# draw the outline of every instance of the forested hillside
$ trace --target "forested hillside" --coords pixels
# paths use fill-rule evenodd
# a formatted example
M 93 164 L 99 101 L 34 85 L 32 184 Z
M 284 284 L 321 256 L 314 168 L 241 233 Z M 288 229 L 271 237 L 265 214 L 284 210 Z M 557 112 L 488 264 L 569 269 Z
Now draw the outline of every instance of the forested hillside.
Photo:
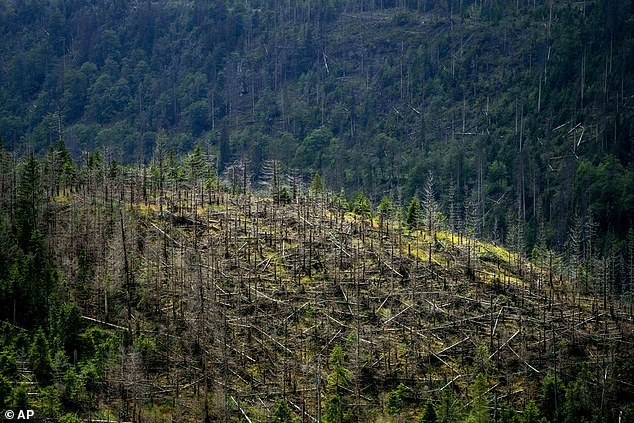
M 34 408 L 39 416 L 70 422 L 91 418 L 108 421 L 254 421 L 591 422 L 633 421 L 634 183 L 634 4 L 632 0 L 557 1 L 553 0 L 358 0 L 236 1 L 0 0 L 0 377 L 0 410 Z
M 31 156 L 17 162 L 1 151 L 0 209 L 0 410 L 34 410 L 36 419 L 72 423 L 84 421 L 221 422 L 516 422 L 634 422 L 634 365 L 632 304 L 614 296 L 605 278 L 602 293 L 588 295 L 581 277 L 571 276 L 562 260 L 548 251 L 528 261 L 522 255 L 474 238 L 474 227 L 452 233 L 439 216 L 433 179 L 427 179 L 423 200 L 411 203 L 404 218 L 386 196 L 376 212 L 363 194 L 350 203 L 326 190 L 317 176 L 309 188 L 299 183 L 283 187 L 276 169 L 261 196 L 249 189 L 246 168 L 234 167 L 226 178 L 216 179 L 201 148 L 180 161 L 158 155 L 152 167 L 107 164 L 99 152 L 90 155 L 85 165 L 75 165 L 61 143 L 44 161 Z
M 593 259 L 570 245 L 595 236 L 596 251 L 616 261 L 620 274 L 626 232 L 633 226 L 634 192 L 632 110 L 634 51 L 632 1 L 519 1 L 515 2 L 454 0 L 384 1 L 211 2 L 203 1 L 76 1 L 4 0 L 0 2 L 1 55 L 6 58 L 0 70 L 0 133 L 10 150 L 45 152 L 62 134 L 72 156 L 81 162 L 86 152 L 105 147 L 108 156 L 124 162 L 150 161 L 161 129 L 168 146 L 180 155 L 191 151 L 196 144 L 216 154 L 219 173 L 236 159 L 248 159 L 252 176 L 261 174 L 264 159 L 279 159 L 282 165 L 307 176 L 319 170 L 330 186 L 352 195 L 364 191 L 376 205 L 385 192 L 402 206 L 421 190 L 429 170 L 433 171 L 445 216 L 453 204 L 473 203 L 478 212 L 477 233 L 489 239 L 510 242 L 515 226 L 520 226 L 522 248 L 526 253 L 543 244 L 586 261 Z

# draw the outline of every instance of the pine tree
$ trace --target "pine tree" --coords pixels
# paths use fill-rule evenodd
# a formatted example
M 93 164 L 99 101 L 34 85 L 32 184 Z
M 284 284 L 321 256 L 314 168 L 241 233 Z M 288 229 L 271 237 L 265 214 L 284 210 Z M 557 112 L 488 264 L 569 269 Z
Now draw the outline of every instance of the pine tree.
M 293 417 L 292 412 L 289 406 L 287 401 L 284 399 L 280 399 L 277 403 L 276 407 L 274 411 L 273 416 L 271 423 L 292 423 L 296 420 Z
M 79 349 L 80 345 L 80 335 L 82 328 L 82 322 L 80 313 L 76 305 L 72 304 L 63 304 L 57 307 L 53 307 L 51 313 L 51 338 L 57 340 L 61 345 L 69 356 L 73 356 Z
M 559 421 L 559 411 L 561 400 L 560 396 L 563 397 L 563 388 L 559 383 L 556 377 L 553 373 L 548 373 L 542 381 L 539 407 L 542 412 L 549 422 L 554 422 Z
M 392 201 L 388 196 L 384 196 L 381 201 L 377 209 L 379 220 L 379 229 L 382 230 L 384 226 L 386 226 L 388 222 L 392 217 L 394 213 L 394 205 Z
M 199 144 L 197 144 L 194 149 L 192 153 L 187 157 L 187 164 L 190 180 L 192 184 L 196 184 L 201 180 L 205 180 L 208 175 L 208 170 L 207 161 L 203 152 Z
M 325 189 L 323 180 L 319 172 L 316 172 L 313 177 L 311 182 L 310 189 L 311 193 L 315 194 L 319 194 L 323 193 Z
M 50 418 L 57 418 L 61 413 L 62 409 L 62 405 L 60 401 L 58 389 L 53 385 L 48 387 L 41 389 L 38 397 L 39 409 L 39 413 L 44 415 Z
M 540 423 L 541 419 L 538 407 L 533 401 L 529 401 L 524 410 L 524 412 L 521 417 L 521 423 Z
M 329 362 L 332 367 L 332 371 L 327 378 L 327 386 L 328 398 L 326 404 L 326 410 L 324 416 L 324 422 L 329 423 L 342 423 L 349 420 L 351 414 L 344 395 L 347 387 L 350 383 L 350 371 L 344 367 L 344 354 L 342 346 L 337 344 L 333 349 L 329 358 Z
M 372 206 L 368 197 L 364 193 L 360 193 L 357 198 L 354 209 L 355 213 L 361 216 L 365 219 L 370 217 L 372 213 Z
M 408 228 L 413 230 L 418 228 L 420 224 L 421 220 L 421 206 L 418 199 L 415 195 L 411 201 L 408 207 L 405 221 Z
M 52 362 L 49 350 L 49 344 L 41 328 L 39 328 L 35 335 L 29 356 L 33 372 L 38 382 L 39 383 L 44 386 L 48 385 L 52 380 Z
M 594 383 L 591 378 L 588 368 L 585 366 L 578 375 L 576 379 L 572 380 L 568 385 L 565 392 L 565 398 L 563 408 L 564 423 L 588 422 L 593 421 L 593 417 L 597 406 L 596 401 L 597 395 L 591 390 Z
M 33 232 L 37 229 L 39 222 L 41 193 L 40 174 L 40 167 L 36 158 L 31 154 L 22 165 L 20 173 L 20 177 L 17 194 L 16 215 L 17 238 L 18 244 L 22 250 L 26 252 L 30 250 L 30 243 Z
M 386 410 L 389 415 L 394 416 L 399 415 L 403 409 L 404 401 L 404 395 L 407 388 L 404 384 L 400 383 L 396 389 L 388 393 L 386 401 Z
M 60 156 L 62 165 L 61 174 L 61 184 L 63 188 L 71 188 L 75 185 L 77 178 L 77 168 L 69 153 L 63 145 L 63 148 L 60 152 Z
M 28 393 L 27 385 L 25 383 L 21 383 L 13 389 L 10 397 L 7 402 L 11 409 L 21 410 L 25 410 L 29 408 L 30 404 Z
M 326 408 L 325 412 L 323 416 L 323 421 L 326 423 L 340 423 L 344 422 L 344 410 L 346 405 L 341 395 L 342 394 L 334 393 L 329 395 L 325 406 Z
M 456 398 L 450 387 L 443 390 L 438 409 L 437 421 L 441 423 L 457 423 L 463 421 L 461 412 L 462 406 Z
M 466 421 L 477 423 L 489 423 L 490 420 L 490 416 L 486 394 L 487 389 L 486 384 L 486 376 L 482 373 L 477 375 L 474 385 L 472 388 L 473 397 L 471 409 L 468 420 Z
M 425 405 L 425 408 L 423 414 L 420 419 L 418 423 L 435 423 L 437 422 L 437 418 L 434 406 L 432 401 L 428 400 Z

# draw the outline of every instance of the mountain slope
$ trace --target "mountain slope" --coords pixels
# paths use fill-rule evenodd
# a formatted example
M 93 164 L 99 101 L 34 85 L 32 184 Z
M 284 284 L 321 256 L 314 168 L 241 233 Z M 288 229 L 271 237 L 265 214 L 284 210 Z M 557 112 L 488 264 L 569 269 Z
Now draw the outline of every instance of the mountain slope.
M 150 161 L 162 128 L 169 147 L 182 154 L 199 144 L 215 152 L 220 172 L 235 159 L 250 159 L 252 174 L 260 175 L 264 159 L 276 159 L 306 175 L 319 171 L 333 187 L 369 194 L 376 204 L 385 191 L 401 204 L 420 192 L 429 171 L 433 171 L 446 215 L 451 195 L 461 205 L 473 200 L 479 209 L 478 234 L 506 242 L 517 219 L 524 228 L 526 252 L 541 243 L 564 250 L 576 218 L 591 227 L 595 222 L 603 256 L 628 254 L 622 242 L 632 225 L 634 202 L 633 190 L 631 104 L 633 7 L 631 1 L 550 2 L 518 2 L 511 8 L 499 2 L 445 1 L 355 3 L 336 1 L 220 3 L 159 1 L 130 4 L 126 2 L 3 2 L 0 8 L 3 56 L 10 58 L 0 73 L 0 133 L 12 150 L 47 150 L 62 135 L 75 159 L 96 147 L 107 148 L 120 161 Z
M 394 418 L 412 420 L 423 414 L 425 401 L 451 421 L 499 419 L 503 421 L 525 421 L 519 411 L 557 421 L 578 417 L 615 421 L 620 413 L 631 419 L 632 304 L 585 294 L 581 279 L 570 279 L 559 258 L 550 252 L 530 260 L 492 244 L 474 240 L 468 233 L 449 233 L 440 219 L 413 221 L 425 229 L 410 228 L 385 202 L 378 215 L 372 215 L 363 196 L 347 212 L 341 197 L 297 187 L 295 198 L 271 185 L 272 198 L 242 190 L 241 169 L 235 169 L 236 178 L 223 182 L 206 178 L 195 154 L 180 169 L 181 179 L 170 179 L 170 167 L 109 167 L 93 155 L 89 166 L 77 169 L 81 179 L 71 187 L 49 185 L 46 169 L 31 157 L 20 164 L 16 188 L 12 178 L 2 178 L 3 239 L 25 240 L 2 248 L 1 301 L 15 304 L 14 310 L 3 309 L 3 349 L 9 353 L 6 363 L 26 354 L 29 358 L 12 371 L 7 407 L 17 403 L 21 381 L 33 381 L 31 405 L 42 415 L 53 416 L 69 412 L 109 419 L 171 421 L 273 421 L 283 415 L 305 420 L 384 421 Z M 36 313 L 27 307 L 30 298 L 43 292 L 44 275 L 23 264 L 32 254 L 48 257 L 57 275 Z M 31 221 L 12 221 L 10 204 Z M 45 331 L 20 331 L 6 322 L 28 329 L 41 325 Z M 4 366 L 3 382 L 12 367 Z

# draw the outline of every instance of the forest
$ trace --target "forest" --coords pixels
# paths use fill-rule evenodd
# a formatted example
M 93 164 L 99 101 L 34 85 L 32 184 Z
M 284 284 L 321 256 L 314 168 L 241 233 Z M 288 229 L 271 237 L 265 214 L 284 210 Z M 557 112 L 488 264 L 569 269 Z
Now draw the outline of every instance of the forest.
M 0 410 L 35 409 L 37 419 L 72 423 L 85 421 L 406 422 L 634 422 L 634 285 L 634 3 L 630 0 L 516 0 L 350 0 L 244 1 L 0 0 L 0 192 Z
M 634 214 L 633 123 L 634 7 L 630 0 L 565 1 L 519 0 L 511 5 L 497 0 L 366 0 L 357 2 L 338 0 L 267 1 L 141 1 L 1 0 L 0 7 L 1 55 L 7 59 L 0 69 L 0 133 L 8 150 L 23 155 L 30 151 L 41 155 L 56 145 L 60 132 L 74 161 L 81 162 L 98 147 L 120 163 L 149 163 L 162 130 L 167 147 L 181 157 L 197 145 L 216 156 L 219 174 L 234 160 L 249 160 L 253 175 L 261 175 L 265 160 L 279 160 L 284 167 L 308 178 L 318 171 L 334 191 L 344 190 L 351 199 L 363 191 L 375 205 L 386 193 L 402 208 L 421 193 L 428 173 L 433 171 L 443 212 L 448 215 L 451 204 L 473 202 L 478 209 L 477 235 L 492 241 L 511 243 L 515 226 L 521 226 L 523 250 L 529 255 L 534 247 L 545 246 L 576 255 L 570 233 L 574 228 L 581 238 L 596 237 L 596 251 L 613 261 L 620 275 L 628 272 L 621 263 Z
M 377 207 L 362 193 L 353 202 L 328 190 L 317 172 L 309 184 L 284 174 L 276 161 L 266 162 L 264 177 L 252 186 L 245 161 L 234 163 L 220 179 L 200 146 L 179 160 L 159 142 L 149 165 L 122 165 L 105 159 L 99 150 L 90 154 L 85 165 L 74 163 L 62 140 L 41 159 L 32 154 L 19 160 L 5 151 L 1 151 L 0 196 L 0 325 L 0 409 L 33 410 L 38 418 L 69 423 L 88 421 L 323 422 L 623 422 L 634 421 L 634 339 L 633 304 L 616 293 L 607 260 L 596 275 L 581 274 L 554 252 L 545 249 L 529 259 L 521 252 L 476 238 L 477 210 L 470 205 L 466 227 L 454 233 L 440 210 L 432 174 L 427 177 L 421 200 L 415 199 L 401 212 L 386 195 Z

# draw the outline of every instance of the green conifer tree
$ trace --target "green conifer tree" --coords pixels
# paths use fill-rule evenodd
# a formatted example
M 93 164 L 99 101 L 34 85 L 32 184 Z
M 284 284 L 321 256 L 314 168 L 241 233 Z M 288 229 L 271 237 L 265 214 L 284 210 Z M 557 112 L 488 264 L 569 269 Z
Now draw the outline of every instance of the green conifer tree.
M 423 414 L 420 419 L 418 423 L 435 423 L 437 422 L 437 418 L 435 410 L 435 408 L 432 401 L 428 400 L 425 405 L 425 408 Z
M 344 354 L 342 346 L 337 344 L 333 349 L 329 358 L 332 369 L 331 373 L 327 376 L 327 388 L 328 396 L 325 413 L 323 417 L 325 423 L 341 423 L 349 421 L 351 414 L 345 398 L 345 392 L 347 387 L 350 383 L 350 371 L 344 367 Z
M 553 373 L 548 373 L 542 381 L 540 397 L 539 407 L 546 419 L 551 422 L 555 422 L 559 421 L 559 409 L 561 406 L 561 400 L 563 397 L 563 388 Z
M 18 245 L 26 252 L 30 250 L 29 247 L 33 232 L 37 229 L 39 222 L 39 216 L 40 212 L 39 208 L 41 197 L 40 170 L 40 166 L 36 158 L 31 154 L 21 166 L 20 173 L 20 178 L 17 193 L 17 199 L 15 219 L 16 223 Z
M 44 386 L 48 385 L 52 380 L 52 362 L 49 349 L 49 345 L 44 333 L 40 327 L 36 332 L 30 352 L 30 361 L 33 372 L 38 382 L 39 383 Z
M 541 423 L 541 417 L 537 406 L 534 401 L 529 401 L 527 404 L 521 417 L 521 423 Z
M 404 403 L 404 397 L 407 387 L 401 382 L 396 389 L 388 393 L 386 401 L 386 410 L 389 415 L 394 416 L 399 415 L 402 411 Z
M 370 217 L 372 213 L 372 206 L 370 201 L 368 197 L 364 193 L 360 193 L 357 198 L 354 209 L 354 212 L 360 216 L 365 219 Z
M 323 180 L 319 172 L 316 172 L 313 177 L 311 182 L 310 189 L 311 193 L 315 194 L 319 194 L 323 193 L 325 189 Z
M 414 196 L 411 201 L 408 207 L 405 221 L 408 228 L 413 230 L 418 228 L 421 222 L 421 207 L 420 202 L 416 196 Z
M 443 390 L 440 402 L 438 408 L 437 421 L 441 423 L 457 423 L 463 421 L 461 410 L 462 410 L 462 406 L 457 400 L 453 391 L 448 387 Z
M 271 423 L 292 423 L 296 420 L 293 417 L 292 412 L 287 401 L 284 399 L 280 399 L 277 403 L 274 411 L 273 416 Z
M 7 402 L 10 408 L 16 410 L 25 410 L 29 408 L 30 404 L 28 393 L 27 385 L 25 383 L 21 383 L 13 389 L 10 397 Z
M 486 394 L 487 388 L 486 375 L 480 372 L 477 376 L 472 388 L 473 399 L 470 413 L 467 421 L 477 423 L 489 423 L 490 419 L 490 416 L 488 404 L 488 400 Z
M 382 229 L 389 220 L 393 217 L 394 211 L 394 204 L 390 198 L 385 195 L 381 200 L 380 204 L 378 205 L 377 210 L 379 218 L 379 227 Z

